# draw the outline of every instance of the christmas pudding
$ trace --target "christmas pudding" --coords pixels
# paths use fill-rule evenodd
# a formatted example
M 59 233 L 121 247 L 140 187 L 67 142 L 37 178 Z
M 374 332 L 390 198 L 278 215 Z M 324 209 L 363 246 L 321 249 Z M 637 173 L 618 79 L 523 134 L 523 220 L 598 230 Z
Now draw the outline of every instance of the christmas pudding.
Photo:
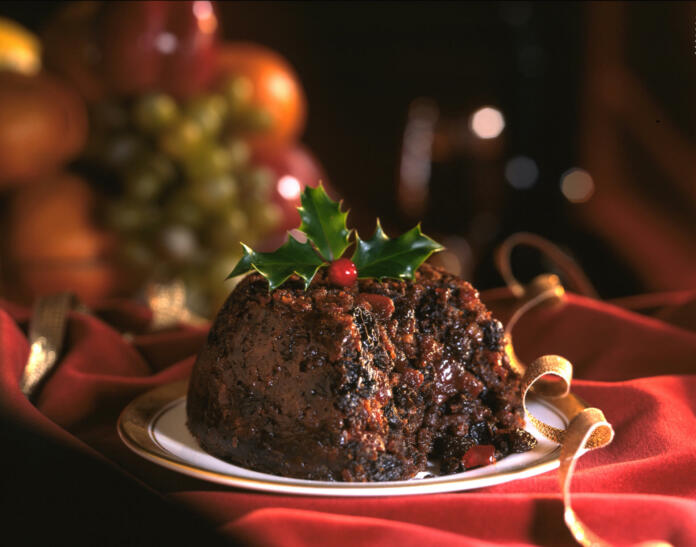
M 440 473 L 452 473 L 493 462 L 513 452 L 527 451 L 536 443 L 523 429 L 520 377 L 511 367 L 504 349 L 503 327 L 480 302 L 477 291 L 467 282 L 422 262 L 441 247 L 415 228 L 396 239 L 389 239 L 379 226 L 371 241 L 356 240 L 352 261 L 341 257 L 351 243 L 344 212 L 319 189 L 305 189 L 300 210 L 308 240 L 304 244 L 292 238 L 274 253 L 257 253 L 249 249 L 231 275 L 250 272 L 230 295 L 213 323 L 206 345 L 194 365 L 187 398 L 188 428 L 208 453 L 242 467 L 283 476 L 317 480 L 350 481 L 388 481 L 408 479 L 425 469 L 429 461 L 439 465 Z

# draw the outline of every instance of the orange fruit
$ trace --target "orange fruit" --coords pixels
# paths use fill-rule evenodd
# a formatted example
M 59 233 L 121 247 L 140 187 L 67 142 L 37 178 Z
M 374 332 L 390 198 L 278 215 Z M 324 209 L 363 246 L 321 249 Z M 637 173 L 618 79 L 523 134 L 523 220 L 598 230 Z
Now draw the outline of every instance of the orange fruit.
M 263 108 L 270 116 L 271 124 L 270 129 L 253 136 L 250 140 L 253 147 L 261 149 L 281 147 L 290 143 L 299 136 L 304 127 L 306 115 L 306 102 L 305 95 L 297 75 L 291 66 L 282 56 L 267 48 L 251 43 L 227 43 L 219 46 L 216 59 L 216 72 L 220 82 L 232 76 L 242 77 L 249 82 L 250 106 Z
M 86 108 L 79 96 L 57 79 L 44 73 L 32 76 L 8 71 L 0 71 L 0 187 L 13 183 L 26 181 L 55 170 L 78 154 L 85 144 L 88 128 Z
M 11 70 L 26 74 L 36 74 L 41 68 L 41 45 L 37 37 L 22 26 L 11 20 L 0 17 L 0 69 L 5 70 Z
M 94 219 L 96 196 L 85 180 L 71 174 L 59 173 L 20 188 L 11 195 L 7 205 L 5 262 L 9 265 L 12 276 L 10 283 L 12 290 L 9 295 L 29 301 L 38 295 L 67 290 L 75 292 L 86 302 L 92 302 L 110 295 L 119 290 L 120 277 L 111 259 L 115 243 L 112 235 L 98 227 Z

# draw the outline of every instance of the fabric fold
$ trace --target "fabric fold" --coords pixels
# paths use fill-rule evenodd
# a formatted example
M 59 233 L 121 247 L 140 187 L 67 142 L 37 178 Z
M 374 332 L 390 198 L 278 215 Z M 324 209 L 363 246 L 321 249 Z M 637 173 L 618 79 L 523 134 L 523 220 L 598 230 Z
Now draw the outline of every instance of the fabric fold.
M 565 526 L 556 471 L 471 492 L 387 498 L 318 498 L 245 492 L 182 476 L 148 462 L 129 452 L 117 437 L 115 425 L 120 412 L 134 397 L 162 384 L 188 378 L 195 354 L 204 345 L 207 329 L 180 326 L 160 333 L 146 333 L 148 310 L 129 301 L 111 301 L 93 315 L 70 313 L 63 357 L 33 405 L 19 391 L 19 380 L 30 350 L 25 331 L 31 311 L 0 301 L 0 408 L 7 419 L 94 457 L 109 461 L 224 532 L 230 540 L 257 545 L 305 545 L 313 538 L 325 538 L 335 547 L 381 543 L 408 545 L 440 544 L 463 545 L 575 545 Z M 603 412 L 617 434 L 609 447 L 586 454 L 578 462 L 572 482 L 573 507 L 582 520 L 611 543 L 626 544 L 661 538 L 677 546 L 696 545 L 696 370 L 696 293 L 655 295 L 633 303 L 650 305 L 650 316 L 608 303 L 569 294 L 564 306 L 533 311 L 523 317 L 514 331 L 516 351 L 526 363 L 546 354 L 559 354 L 574 364 L 573 393 Z M 508 317 L 513 305 L 500 290 L 488 302 L 501 319 Z M 678 318 L 678 326 L 662 320 L 661 315 Z

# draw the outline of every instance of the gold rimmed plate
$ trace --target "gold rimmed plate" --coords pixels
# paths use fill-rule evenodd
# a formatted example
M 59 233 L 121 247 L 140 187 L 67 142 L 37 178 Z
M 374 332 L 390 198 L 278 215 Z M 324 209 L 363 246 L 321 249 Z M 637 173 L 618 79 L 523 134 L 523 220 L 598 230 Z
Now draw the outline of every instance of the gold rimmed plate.
M 440 476 L 432 469 L 406 481 L 356 483 L 329 482 L 295 479 L 258 472 L 233 465 L 203 451 L 186 427 L 186 382 L 177 382 L 157 388 L 138 397 L 125 408 L 118 421 L 118 433 L 125 444 L 136 453 L 146 459 L 177 472 L 201 479 L 238 488 L 289 494 L 332 496 L 387 496 L 453 492 L 490 486 L 537 475 L 559 467 L 560 446 L 544 437 L 529 423 L 526 428 L 538 441 L 536 447 L 529 452 L 510 455 L 494 464 L 460 473 Z M 562 409 L 549 400 L 530 396 L 527 401 L 527 407 L 536 416 L 548 424 L 561 429 L 567 427 L 568 419 Z

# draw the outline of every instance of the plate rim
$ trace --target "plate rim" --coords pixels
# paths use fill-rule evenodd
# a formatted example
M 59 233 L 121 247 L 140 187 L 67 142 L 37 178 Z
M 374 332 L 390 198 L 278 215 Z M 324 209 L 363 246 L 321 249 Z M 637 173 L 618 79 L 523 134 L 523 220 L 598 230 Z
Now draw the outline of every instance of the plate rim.
M 174 471 L 196 478 L 219 484 L 252 490 L 278 493 L 323 496 L 357 496 L 412 495 L 434 493 L 445 493 L 497 485 L 511 480 L 531 477 L 556 469 L 560 464 L 560 445 L 533 464 L 517 469 L 502 471 L 495 474 L 475 477 L 461 477 L 462 473 L 439 477 L 443 480 L 424 483 L 419 480 L 373 482 L 361 483 L 312 481 L 320 484 L 295 484 L 229 474 L 202 468 L 183 460 L 161 446 L 155 437 L 153 429 L 158 419 L 170 408 L 179 403 L 180 399 L 186 396 L 188 380 L 181 380 L 159 386 L 136 397 L 122 410 L 117 422 L 117 431 L 121 440 L 130 450 L 149 461 Z M 551 408 L 564 419 L 566 427 L 571 418 L 565 405 L 559 405 L 548 399 L 536 398 L 539 402 Z M 582 404 L 579 399 L 571 393 L 569 397 Z M 298 481 L 311 482 L 304 479 L 293 479 Z

